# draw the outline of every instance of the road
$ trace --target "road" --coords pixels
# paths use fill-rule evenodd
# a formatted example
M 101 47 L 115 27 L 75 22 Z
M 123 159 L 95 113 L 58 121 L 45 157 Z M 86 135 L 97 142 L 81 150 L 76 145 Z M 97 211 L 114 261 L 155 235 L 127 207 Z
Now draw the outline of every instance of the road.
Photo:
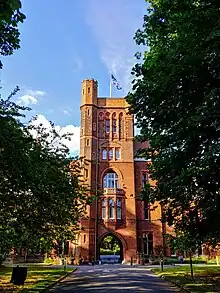
M 80 293 L 98 292 L 99 293 L 103 292 L 108 293 L 143 292 L 146 291 L 150 292 L 165 293 L 180 292 L 176 288 L 167 283 L 163 280 L 158 278 L 151 272 L 149 268 L 139 266 L 113 265 L 98 265 L 96 266 L 79 266 L 76 271 L 69 276 L 55 287 L 50 290 L 50 292 L 57 293 L 79 292 Z

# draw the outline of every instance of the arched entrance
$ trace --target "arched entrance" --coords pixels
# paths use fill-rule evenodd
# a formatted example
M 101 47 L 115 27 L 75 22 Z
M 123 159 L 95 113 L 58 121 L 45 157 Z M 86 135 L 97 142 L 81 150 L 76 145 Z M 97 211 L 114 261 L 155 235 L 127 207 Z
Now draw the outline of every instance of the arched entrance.
M 117 236 L 112 233 L 107 233 L 109 234 L 106 234 L 100 239 L 99 244 L 99 258 L 102 264 L 107 263 L 111 264 L 116 263 L 120 263 L 122 262 L 124 258 L 123 251 L 123 245 L 121 241 Z

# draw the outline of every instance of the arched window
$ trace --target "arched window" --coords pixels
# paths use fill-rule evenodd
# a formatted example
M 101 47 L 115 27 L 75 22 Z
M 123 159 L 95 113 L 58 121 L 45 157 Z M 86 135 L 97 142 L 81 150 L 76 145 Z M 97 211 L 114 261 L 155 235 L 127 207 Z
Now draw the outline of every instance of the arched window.
M 108 212 L 109 210 L 109 219 L 114 219 L 114 201 L 111 197 L 109 200 Z
M 98 134 L 99 138 L 104 138 L 104 134 L 105 128 L 104 130 L 105 126 L 104 118 L 104 114 L 105 113 L 101 112 L 99 114 L 98 121 L 99 119 L 98 124 L 97 130 L 98 128 Z
M 110 132 L 110 113 L 107 112 L 105 115 L 105 130 L 106 134 L 109 134 Z
M 103 187 L 106 188 L 119 188 L 119 185 L 118 176 L 114 171 L 110 171 L 104 175 L 103 182 Z
M 117 130 L 117 124 L 116 115 L 115 111 L 112 115 L 112 129 L 113 135 L 116 134 Z
M 109 160 L 113 160 L 114 155 L 113 148 L 110 148 L 109 151 Z
M 123 113 L 120 113 L 119 116 L 119 137 L 120 139 L 124 137 L 124 124 L 123 117 Z
M 106 207 L 107 201 L 108 200 L 104 199 L 102 201 L 102 219 L 105 219 L 106 217 Z
M 119 221 L 122 217 L 122 204 L 121 199 L 117 199 L 117 218 Z
M 107 159 L 107 151 L 108 150 L 104 149 L 102 151 L 102 159 L 105 160 Z

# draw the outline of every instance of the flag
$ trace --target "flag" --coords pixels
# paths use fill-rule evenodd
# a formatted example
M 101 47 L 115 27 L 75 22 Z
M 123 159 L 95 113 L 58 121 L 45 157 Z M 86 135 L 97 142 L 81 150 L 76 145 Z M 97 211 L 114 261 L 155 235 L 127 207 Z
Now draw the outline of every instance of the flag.
M 122 90 L 122 88 L 116 78 L 111 74 L 111 81 L 113 85 L 116 85 L 114 86 L 118 89 L 116 90 Z

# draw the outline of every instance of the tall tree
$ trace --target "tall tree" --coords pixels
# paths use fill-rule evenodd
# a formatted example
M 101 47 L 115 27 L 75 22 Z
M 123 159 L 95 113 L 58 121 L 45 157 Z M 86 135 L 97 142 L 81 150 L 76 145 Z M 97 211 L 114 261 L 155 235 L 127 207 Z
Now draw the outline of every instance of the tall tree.
M 181 231 L 194 231 L 194 235 L 198 239 L 214 241 L 220 239 L 220 191 L 219 187 L 220 181 L 220 42 L 220 2 L 216 0 L 151 0 L 148 13 L 144 18 L 143 29 L 137 31 L 135 38 L 137 43 L 148 47 L 143 57 L 143 63 L 139 62 L 133 69 L 134 80 L 133 85 L 133 93 L 129 94 L 127 99 L 131 106 L 131 111 L 136 115 L 138 128 L 141 128 L 140 140 L 150 140 L 150 148 L 141 151 L 146 157 L 151 159 L 152 163 L 150 167 L 152 179 L 156 180 L 156 186 L 146 191 L 152 202 L 158 200 L 164 207 L 164 216 L 169 224 L 173 224 Z M 136 54 L 139 59 L 140 54 Z
M 49 131 L 43 128 L 43 124 L 36 127 L 32 122 L 28 127 L 24 126 L 19 119 L 23 108 L 8 100 L 0 100 L 0 224 L 0 253 L 2 255 L 12 247 L 35 248 L 42 238 L 47 244 L 52 244 L 52 240 L 73 240 L 77 229 L 79 217 L 84 213 L 87 200 L 86 188 L 81 178 L 81 158 L 72 162 L 72 158 L 68 157 L 68 149 L 60 142 L 65 138 L 59 136 L 52 123 Z M 30 134 L 34 132 L 35 138 Z
M 25 18 L 25 16 L 21 11 L 21 6 L 22 8 L 21 1 L 19 0 L 0 0 L 0 55 L 5 56 L 13 54 L 14 50 L 19 49 L 20 47 L 20 41 L 19 37 L 20 35 L 18 27 L 19 23 L 23 22 Z M 0 60 L 0 70 L 2 67 L 2 63 Z

